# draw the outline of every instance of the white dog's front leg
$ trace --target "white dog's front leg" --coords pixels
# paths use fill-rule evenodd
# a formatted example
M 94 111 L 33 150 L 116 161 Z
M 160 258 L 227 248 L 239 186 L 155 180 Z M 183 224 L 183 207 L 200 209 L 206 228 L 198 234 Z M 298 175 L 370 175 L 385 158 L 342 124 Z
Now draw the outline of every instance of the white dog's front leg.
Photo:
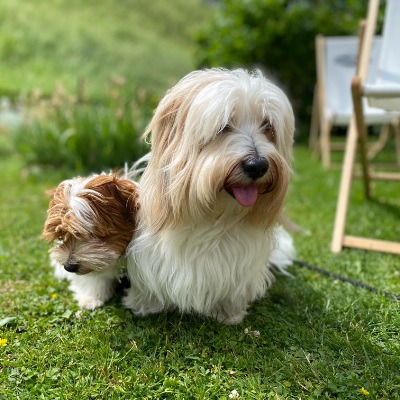
M 247 313 L 247 307 L 239 307 L 231 305 L 225 304 L 217 306 L 207 315 L 210 317 L 215 319 L 224 324 L 229 325 L 234 325 L 238 324 L 242 322 Z
M 139 289 L 131 283 L 131 287 L 126 291 L 126 295 L 123 299 L 123 304 L 132 311 L 134 315 L 141 316 L 145 316 L 149 314 L 159 313 L 164 310 L 163 304 L 157 299 L 154 296 L 146 295 Z
M 71 275 L 70 282 L 70 288 L 74 295 L 75 300 L 77 301 L 80 308 L 87 310 L 93 310 L 102 306 L 111 298 L 114 293 L 117 284 L 118 274 L 118 267 L 113 267 L 101 272 L 92 272 L 85 275 Z

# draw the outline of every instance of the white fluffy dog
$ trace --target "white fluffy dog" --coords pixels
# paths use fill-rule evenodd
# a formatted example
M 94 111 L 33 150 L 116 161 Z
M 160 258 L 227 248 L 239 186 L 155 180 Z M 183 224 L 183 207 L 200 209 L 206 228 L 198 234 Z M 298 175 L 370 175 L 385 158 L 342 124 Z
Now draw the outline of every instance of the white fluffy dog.
M 228 324 L 241 323 L 251 302 L 262 297 L 273 280 L 271 264 L 284 271 L 291 262 L 294 250 L 290 236 L 276 225 L 282 209 L 289 182 L 294 126 L 294 118 L 291 106 L 285 94 L 276 86 L 264 78 L 259 70 L 251 74 L 243 70 L 210 69 L 190 73 L 168 92 L 160 103 L 146 133 L 151 137 L 152 153 L 142 177 L 139 193 L 141 206 L 138 212 L 138 229 L 128 249 L 128 272 L 131 284 L 123 303 L 137 315 L 145 315 L 171 309 L 210 316 Z

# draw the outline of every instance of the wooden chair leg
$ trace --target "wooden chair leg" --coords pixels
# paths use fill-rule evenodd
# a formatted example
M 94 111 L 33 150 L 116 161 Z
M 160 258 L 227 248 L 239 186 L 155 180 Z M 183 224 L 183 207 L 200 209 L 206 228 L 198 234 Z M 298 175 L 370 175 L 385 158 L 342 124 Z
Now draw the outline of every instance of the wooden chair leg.
M 355 116 L 353 115 L 347 134 L 345 151 L 338 199 L 337 204 L 331 249 L 332 252 L 339 253 L 343 247 L 347 247 L 391 253 L 400 255 L 400 243 L 359 237 L 349 236 L 345 235 L 345 231 L 346 221 L 349 204 L 353 170 L 357 150 L 358 136 L 356 125 Z
M 319 157 L 318 135 L 319 137 L 319 112 L 318 108 L 317 89 L 317 84 L 314 89 L 313 101 L 312 106 L 312 112 L 310 126 L 309 147 L 314 157 Z
M 400 167 L 400 124 L 399 122 L 394 125 L 391 126 L 394 132 L 395 143 L 396 155 L 397 166 Z
M 383 150 L 386 145 L 387 144 L 390 137 L 390 125 L 383 125 L 381 128 L 379 136 L 377 141 L 369 148 L 367 156 L 369 160 L 373 160 L 379 152 Z
M 342 250 L 348 206 L 350 197 L 350 193 L 353 171 L 354 166 L 358 140 L 355 119 L 353 115 L 347 132 L 346 141 L 340 186 L 337 204 L 331 248 L 332 252 L 337 253 Z
M 325 169 L 327 169 L 331 167 L 331 150 L 330 135 L 331 129 L 332 127 L 330 122 L 329 121 L 325 121 L 321 124 L 320 141 L 320 146 L 321 152 L 322 164 Z
M 351 86 L 355 118 L 360 154 L 365 195 L 368 200 L 371 196 L 371 189 L 370 178 L 369 163 L 367 155 L 367 129 L 365 125 L 364 118 L 362 99 L 362 83 L 361 79 L 358 75 L 357 77 L 353 78 Z

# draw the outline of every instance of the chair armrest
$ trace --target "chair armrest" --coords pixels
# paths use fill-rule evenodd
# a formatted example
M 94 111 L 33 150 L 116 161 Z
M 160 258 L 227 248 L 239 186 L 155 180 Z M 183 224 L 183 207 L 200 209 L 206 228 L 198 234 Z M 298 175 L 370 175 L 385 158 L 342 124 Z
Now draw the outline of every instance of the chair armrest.
M 363 95 L 367 97 L 385 98 L 400 97 L 400 85 L 385 85 L 369 84 L 365 84 L 363 88 Z

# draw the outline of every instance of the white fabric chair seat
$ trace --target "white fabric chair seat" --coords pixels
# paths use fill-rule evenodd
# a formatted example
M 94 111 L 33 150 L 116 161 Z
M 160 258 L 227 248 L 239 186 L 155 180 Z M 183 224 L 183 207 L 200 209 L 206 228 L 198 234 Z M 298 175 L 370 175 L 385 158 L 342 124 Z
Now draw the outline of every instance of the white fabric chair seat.
M 366 84 L 364 87 L 364 93 L 368 100 L 368 105 L 372 107 L 378 107 L 385 110 L 392 111 L 396 111 L 400 110 L 400 85 L 391 84 L 391 85 L 381 83 L 379 84 Z
M 400 29 L 399 25 L 400 11 L 400 0 L 392 0 L 387 2 L 385 13 L 385 19 L 382 34 L 384 38 L 382 43 L 380 56 L 376 71 L 376 76 L 375 80 L 367 80 L 364 84 L 364 94 L 368 99 L 368 105 L 375 107 L 379 107 L 391 111 L 400 111 Z
M 331 122 L 332 126 L 348 126 L 352 117 L 353 107 L 350 88 L 350 83 L 355 74 L 356 59 L 358 50 L 358 38 L 352 37 L 339 37 L 325 37 L 326 77 L 325 85 L 326 89 L 326 116 Z M 369 126 L 377 124 L 387 124 L 400 117 L 400 112 L 388 113 L 384 110 L 398 111 L 400 106 L 400 98 L 392 98 L 400 95 L 400 78 L 398 67 L 382 69 L 380 59 L 385 54 L 381 54 L 382 38 L 375 35 L 371 50 L 371 54 L 364 93 L 368 99 L 363 99 L 363 107 L 365 123 Z M 381 106 L 386 103 L 386 107 Z
M 400 117 L 400 113 L 395 111 L 390 113 L 386 112 L 381 108 L 370 107 L 367 103 L 366 99 L 364 99 L 365 122 L 367 126 L 378 125 L 382 125 L 389 124 L 395 120 L 395 119 Z M 345 127 L 349 125 L 352 116 L 352 112 L 345 111 L 341 112 L 327 110 L 326 118 L 331 121 L 333 126 L 340 126 Z

